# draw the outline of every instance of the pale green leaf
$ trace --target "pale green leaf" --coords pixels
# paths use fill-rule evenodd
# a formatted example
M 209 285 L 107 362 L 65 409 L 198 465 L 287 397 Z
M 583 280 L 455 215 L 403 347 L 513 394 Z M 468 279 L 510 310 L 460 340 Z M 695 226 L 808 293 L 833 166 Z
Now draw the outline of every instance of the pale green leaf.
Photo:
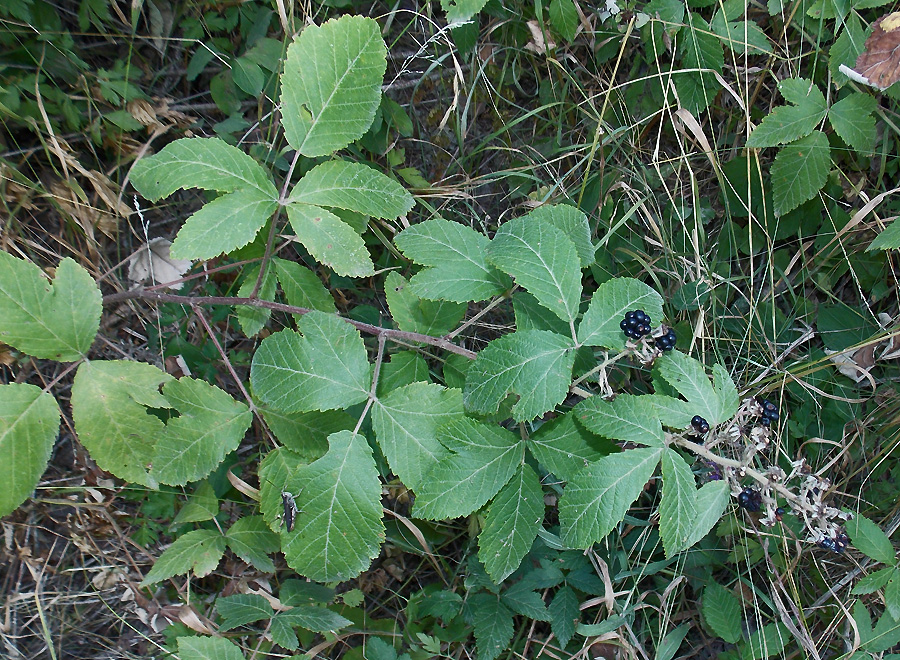
M 727 370 L 721 365 L 717 363 L 712 366 L 712 371 L 714 379 L 714 386 L 719 404 L 720 414 L 726 419 L 732 417 L 739 407 L 739 396 L 736 387 Z
M 232 80 L 237 87 L 252 97 L 256 97 L 260 94 L 265 83 L 265 75 L 259 65 L 245 56 L 232 60 Z
M 394 219 L 410 211 L 414 203 L 413 196 L 394 180 L 372 168 L 363 164 L 340 160 L 321 163 L 308 172 L 294 187 L 288 201 L 344 209 L 383 219 Z
M 531 467 L 522 463 L 514 476 L 495 496 L 486 514 L 484 527 L 479 536 L 479 556 L 492 580 L 499 584 L 516 570 L 532 546 L 542 522 L 544 513 L 544 502 L 539 478 Z
M 0 251 L 0 341 L 34 357 L 68 362 L 77 360 L 84 356 L 90 348 L 98 331 L 102 306 L 99 288 L 88 272 L 71 259 L 63 259 L 56 270 L 52 286 L 38 267 L 30 262 L 19 259 L 6 252 Z
M 438 462 L 450 453 L 437 439 L 437 429 L 448 422 L 463 418 L 462 393 L 456 389 L 446 389 L 437 384 L 413 383 L 377 399 L 373 407 L 373 425 L 379 445 L 394 472 L 406 486 L 416 490 L 424 483 L 425 474 L 436 466 Z
M 180 660 L 245 660 L 240 648 L 230 641 L 222 637 L 196 637 L 183 636 L 177 638 L 178 648 L 178 653 Z
M 770 169 L 770 173 L 773 183 L 773 198 L 776 215 L 784 215 L 815 196 L 827 181 L 831 163 L 828 137 L 820 131 L 815 131 L 810 135 L 785 146 L 778 154 Z
M 459 23 L 467 21 L 477 14 L 487 4 L 487 0 L 441 0 L 441 7 L 445 11 L 447 20 L 450 24 Z
M 454 453 L 440 460 L 436 466 L 426 474 L 422 484 L 416 491 L 414 516 L 434 520 L 466 516 L 483 506 L 509 481 L 522 461 L 523 449 L 520 438 L 511 432 L 496 425 L 479 422 L 469 418 L 450 421 L 438 430 L 438 439 Z
M 703 485 L 700 489 L 696 491 L 694 507 L 697 513 L 696 519 L 689 535 L 685 542 L 685 547 L 690 548 L 706 536 L 709 532 L 719 521 L 730 500 L 730 489 L 727 481 L 711 481 Z
M 879 249 L 883 250 L 900 248 L 900 219 L 891 222 L 872 242 L 866 250 L 869 251 Z
M 662 448 L 638 448 L 607 456 L 585 467 L 568 483 L 560 500 L 559 512 L 563 541 L 571 547 L 587 548 L 595 542 L 600 542 L 623 518 L 630 505 L 635 501 L 656 469 L 663 452 Z
M 219 615 L 223 619 L 218 628 L 219 633 L 223 633 L 238 627 L 262 620 L 271 618 L 275 613 L 271 605 L 261 594 L 236 594 L 231 596 L 220 597 L 216 599 L 216 609 Z
M 527 215 L 503 224 L 495 235 L 488 248 L 488 261 L 511 276 L 544 306 L 569 323 L 573 323 L 577 315 L 582 290 L 580 264 L 575 245 L 565 233 L 553 225 L 538 218 Z
M 280 612 L 277 616 L 283 620 L 291 626 L 298 626 L 314 632 L 322 633 L 339 630 L 348 626 L 352 625 L 352 621 L 324 607 L 310 606 L 298 606 L 284 612 Z
M 280 547 L 279 537 L 269 529 L 262 516 L 250 515 L 239 519 L 226 531 L 226 543 L 233 553 L 258 570 L 265 572 L 274 572 L 276 568 L 268 554 L 279 551 Z
M 512 333 L 490 342 L 479 354 L 467 371 L 464 393 L 464 402 L 467 410 L 479 414 L 495 413 L 508 393 L 519 394 L 519 401 L 512 407 L 512 416 L 518 421 L 529 421 L 551 410 L 565 399 L 571 380 L 571 374 L 575 353 L 570 339 L 551 332 L 532 330 Z
M 559 640 L 560 645 L 564 648 L 575 632 L 576 625 L 581 619 L 579 598 L 573 589 L 568 586 L 562 586 L 556 593 L 548 608 L 551 619 L 551 628 L 554 634 Z
M 728 402 L 722 400 L 706 373 L 702 364 L 696 360 L 677 351 L 672 351 L 665 355 L 656 362 L 659 375 L 663 378 L 692 404 L 695 414 L 702 416 L 712 425 L 723 422 L 731 416 L 734 411 L 727 408 Z M 728 399 L 727 390 L 723 390 L 723 396 Z
M 278 198 L 278 193 L 264 168 L 241 150 L 217 138 L 184 138 L 171 143 L 155 155 L 143 158 L 133 165 L 130 175 L 131 182 L 141 195 L 153 202 L 168 196 L 179 189 L 197 188 L 229 193 L 241 190 L 254 191 L 258 197 L 275 202 Z
M 384 538 L 384 526 L 382 522 L 381 487 L 372 451 L 364 437 L 349 431 L 342 431 L 329 436 L 329 450 L 322 458 L 300 469 L 296 479 L 303 487 L 296 501 L 300 511 L 293 532 L 282 531 L 283 552 L 289 566 L 311 580 L 325 582 L 350 580 L 366 570 L 379 552 Z
M 353 430 L 356 420 L 345 412 L 334 410 L 324 412 L 314 411 L 294 413 L 285 413 L 279 410 L 263 408 L 260 411 L 269 427 L 282 444 L 308 461 L 314 460 L 322 456 L 328 449 L 327 437 L 333 433 L 343 430 Z
M 862 515 L 856 514 L 853 519 L 846 523 L 847 533 L 855 547 L 869 557 L 882 563 L 890 565 L 894 564 L 895 552 L 890 540 L 880 527 Z
M 578 419 L 588 430 L 607 438 L 657 447 L 664 447 L 664 434 L 653 403 L 643 396 L 621 394 L 611 401 L 607 401 L 599 396 L 594 396 L 580 402 L 574 409 Z
M 264 326 L 271 316 L 272 309 L 242 305 L 236 305 L 237 318 L 242 330 L 247 337 L 251 337 L 257 334 Z M 262 283 L 257 293 L 258 299 L 274 302 L 276 290 L 276 278 L 273 267 L 268 267 L 265 272 Z M 238 291 L 238 297 L 246 298 L 250 296 L 256 284 L 259 274 L 259 266 L 255 265 L 247 269 L 243 282 Z
M 242 189 L 221 196 L 206 205 L 187 219 L 170 248 L 172 258 L 196 260 L 210 259 L 244 246 L 251 242 L 278 206 L 277 202 L 253 189 Z
M 688 547 L 687 543 L 692 534 L 698 513 L 695 506 L 695 501 L 697 490 L 695 480 L 690 467 L 680 455 L 668 447 L 663 454 L 662 463 L 663 488 L 659 511 L 660 519 L 660 533 L 667 558 L 671 557 Z
M 819 123 L 825 118 L 827 111 L 825 98 L 817 86 L 804 79 L 786 79 L 779 84 L 779 88 L 785 98 L 796 105 L 777 107 L 754 129 L 745 146 L 757 148 L 770 147 L 790 142 L 811 134 Z
M 511 641 L 514 630 L 512 612 L 499 601 L 499 596 L 481 591 L 468 598 L 467 603 L 470 614 L 467 618 L 474 629 L 478 654 L 478 660 L 494 660 L 505 650 Z
M 216 568 L 226 548 L 226 538 L 217 531 L 201 529 L 188 532 L 178 537 L 161 555 L 139 586 L 145 587 L 177 575 L 185 574 L 191 571 L 198 577 L 204 577 Z
M 511 279 L 488 265 L 485 256 L 490 242 L 487 237 L 464 225 L 440 219 L 433 219 L 409 227 L 395 237 L 395 243 L 408 259 L 427 268 L 413 276 L 410 281 L 413 291 L 422 298 L 457 302 L 480 301 L 502 293 L 511 286 Z
M 290 305 L 325 312 L 335 312 L 336 310 L 333 297 L 316 275 L 310 269 L 299 263 L 274 257 L 273 262 L 276 269 L 278 281 L 281 285 L 285 298 Z M 299 320 L 299 315 L 294 318 Z
M 702 611 L 705 620 L 714 633 L 725 641 L 732 644 L 736 643 L 742 638 L 742 620 L 740 603 L 731 591 L 715 582 L 709 582 L 703 591 L 702 602 Z
M 757 660 L 774 656 L 780 654 L 791 639 L 791 635 L 783 623 L 779 622 L 772 624 L 768 624 L 754 632 L 747 641 L 741 652 L 741 660 Z
M 603 283 L 592 296 L 591 302 L 579 325 L 577 335 L 579 344 L 584 345 L 623 349 L 627 339 L 619 325 L 626 312 L 641 309 L 649 315 L 654 326 L 663 321 L 663 301 L 661 296 L 652 288 L 636 279 L 628 278 L 616 278 Z
M 543 222 L 552 224 L 562 231 L 574 244 L 579 257 L 581 267 L 586 268 L 594 262 L 595 248 L 591 241 L 591 230 L 587 216 L 579 208 L 566 204 L 545 204 L 532 211 L 525 216 L 534 222 Z
M 385 295 L 392 317 L 400 330 L 440 337 L 455 329 L 467 311 L 467 304 L 447 301 L 422 299 L 415 294 L 406 279 L 395 272 L 390 272 L 386 278 L 384 287 Z
M 288 143 L 304 155 L 310 157 L 328 155 L 362 136 L 370 128 L 381 99 L 381 86 L 386 68 L 386 50 L 377 21 L 359 16 L 345 16 L 325 22 L 322 26 L 308 25 L 288 49 L 281 84 L 282 122 Z
M 864 153 L 869 153 L 874 149 L 876 137 L 876 129 L 875 120 L 872 114 L 876 110 L 877 102 L 875 98 L 867 94 L 854 93 L 833 104 L 828 113 L 829 120 L 836 133 L 852 148 Z
M 261 462 L 259 467 L 260 505 L 260 510 L 267 525 L 272 531 L 279 532 L 285 525 L 283 518 L 282 491 L 295 495 L 299 493 L 296 483 L 297 471 L 306 463 L 300 455 L 284 447 L 280 447 L 269 452 Z
M 558 478 L 567 481 L 588 463 L 595 461 L 615 450 L 614 446 L 608 446 L 606 451 L 601 451 L 602 447 L 598 438 L 593 437 L 575 422 L 575 412 L 571 411 L 545 423 L 529 438 L 528 445 L 529 449 L 539 462 Z
M 651 403 L 652 403 L 656 410 L 656 414 L 663 426 L 674 429 L 685 429 L 689 427 L 691 419 L 696 413 L 693 406 L 690 402 L 661 394 L 651 394 L 642 396 Z
M 232 398 L 228 393 L 203 381 L 186 377 L 166 383 L 162 392 L 171 407 L 178 411 L 178 415 L 170 418 L 154 449 L 150 477 L 157 482 L 172 485 L 182 485 L 205 477 L 219 465 L 227 454 L 237 448 L 252 420 L 252 416 L 247 405 Z
M 0 517 L 5 516 L 13 511 L 29 497 L 46 469 L 59 428 L 60 420 L 60 410 L 53 396 L 34 385 L 22 383 L 0 384 L 0 477 L 5 487 L 0 490 Z
M 316 311 L 305 314 L 298 325 L 299 333 L 285 329 L 264 339 L 254 355 L 251 370 L 251 381 L 255 395 L 273 408 L 286 412 L 297 412 L 345 408 L 365 400 L 368 396 L 370 384 L 370 369 L 364 344 L 357 330 L 337 316 Z
M 551 0 L 549 8 L 549 15 L 550 21 L 555 30 L 567 41 L 570 42 L 574 39 L 579 22 L 578 12 L 572 0 Z
M 350 277 L 364 277 L 374 274 L 374 265 L 362 238 L 351 226 L 341 220 L 338 216 L 323 208 L 308 204 L 291 203 L 286 207 L 290 222 L 297 239 L 317 261 L 329 267 L 338 274 Z
M 74 379 L 71 402 L 76 431 L 81 444 L 89 451 L 93 460 L 102 468 L 125 480 L 150 487 L 158 486 L 149 472 L 152 463 L 156 441 L 165 431 L 165 424 L 150 409 L 168 409 L 170 404 L 160 391 L 162 385 L 174 380 L 171 376 L 154 366 L 145 363 L 121 361 L 94 361 L 81 364 Z

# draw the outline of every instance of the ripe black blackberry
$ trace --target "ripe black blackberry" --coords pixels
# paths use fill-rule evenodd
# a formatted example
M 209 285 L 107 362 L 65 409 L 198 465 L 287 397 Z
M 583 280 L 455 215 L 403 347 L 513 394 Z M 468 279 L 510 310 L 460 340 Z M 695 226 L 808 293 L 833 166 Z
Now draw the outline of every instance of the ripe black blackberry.
M 843 532 L 839 532 L 834 538 L 830 537 L 825 537 L 817 543 L 818 546 L 832 551 L 839 554 L 843 553 L 850 544 L 850 538 Z
M 762 409 L 762 413 L 759 422 L 762 426 L 768 427 L 779 419 L 779 414 L 777 406 L 773 403 L 764 399 L 762 400 L 756 399 Z
M 702 417 L 696 414 L 691 421 L 691 425 L 696 432 L 703 434 L 707 433 L 710 429 L 708 422 Z
M 620 323 L 620 327 L 627 336 L 634 339 L 639 339 L 651 332 L 651 318 L 642 310 L 634 310 L 626 313 L 624 318 Z
M 750 487 L 745 487 L 737 497 L 739 506 L 750 512 L 757 512 L 760 510 L 762 502 L 762 496 L 758 491 Z
M 675 331 L 669 327 L 667 333 L 655 339 L 655 346 L 663 351 L 667 351 L 672 350 L 675 346 L 677 337 Z

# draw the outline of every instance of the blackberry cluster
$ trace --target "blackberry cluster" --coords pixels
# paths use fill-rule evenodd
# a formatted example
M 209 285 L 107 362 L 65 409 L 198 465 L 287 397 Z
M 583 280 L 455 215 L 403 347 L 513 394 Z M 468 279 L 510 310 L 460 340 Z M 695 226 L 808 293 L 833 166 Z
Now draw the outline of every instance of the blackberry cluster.
M 844 532 L 840 532 L 834 538 L 826 537 L 819 541 L 817 545 L 822 548 L 831 550 L 836 553 L 841 554 L 850 544 L 850 539 Z
M 773 403 L 767 400 L 761 400 L 763 401 L 758 401 L 763 410 L 762 414 L 759 420 L 760 425 L 768 427 L 779 419 L 779 414 L 777 406 Z
M 669 328 L 667 333 L 655 339 L 655 346 L 662 351 L 667 351 L 671 350 L 675 347 L 676 339 L 676 334 L 673 329 Z
M 759 491 L 747 486 L 737 497 L 739 506 L 750 512 L 757 512 L 760 510 L 762 502 L 762 497 Z
M 642 310 L 634 310 L 626 313 L 624 318 L 620 323 L 620 327 L 627 336 L 634 339 L 639 339 L 651 332 L 651 318 Z
M 696 414 L 691 421 L 691 425 L 695 431 L 701 434 L 707 433 L 710 429 L 708 422 L 702 417 Z

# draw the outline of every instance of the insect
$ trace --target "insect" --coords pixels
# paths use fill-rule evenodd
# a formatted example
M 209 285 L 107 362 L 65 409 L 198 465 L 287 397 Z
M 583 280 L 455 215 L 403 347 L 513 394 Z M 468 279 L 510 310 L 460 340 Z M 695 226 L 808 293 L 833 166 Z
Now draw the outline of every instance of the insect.
M 286 527 L 288 532 L 292 532 L 294 525 L 296 516 L 299 512 L 299 511 L 295 498 L 299 497 L 299 493 L 295 496 L 288 492 L 283 491 L 281 492 L 283 508 L 283 523 Z

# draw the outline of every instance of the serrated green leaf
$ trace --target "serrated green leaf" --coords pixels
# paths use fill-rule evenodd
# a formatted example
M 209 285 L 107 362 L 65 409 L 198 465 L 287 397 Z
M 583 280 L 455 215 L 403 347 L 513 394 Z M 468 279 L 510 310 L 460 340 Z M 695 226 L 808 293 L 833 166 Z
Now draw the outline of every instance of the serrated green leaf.
M 580 345 L 595 346 L 621 349 L 625 347 L 626 338 L 619 325 L 627 311 L 642 309 L 649 315 L 653 324 L 658 325 L 663 319 L 663 299 L 655 290 L 638 280 L 630 278 L 615 278 L 602 284 L 592 296 L 590 304 L 578 327 L 577 338 Z
M 871 558 L 882 563 L 890 565 L 894 564 L 895 552 L 890 540 L 878 525 L 858 513 L 854 518 L 846 523 L 846 530 L 854 546 L 859 550 Z
M 750 55 L 767 54 L 772 53 L 772 47 L 764 32 L 755 21 L 727 21 L 723 12 L 717 12 L 710 24 L 712 31 L 735 53 L 741 55 L 748 51 Z
M 690 548 L 702 539 L 719 521 L 730 499 L 730 489 L 726 481 L 712 481 L 703 485 L 695 494 L 695 508 L 697 516 L 690 534 L 685 542 L 685 547 Z
M 878 653 L 888 650 L 895 646 L 900 640 L 900 620 L 895 619 L 886 611 L 879 619 L 871 633 L 870 639 L 866 641 L 865 646 L 866 650 L 871 652 Z
M 850 81 L 849 77 L 840 70 L 840 66 L 845 65 L 854 69 L 857 58 L 863 51 L 867 35 L 856 12 L 851 12 L 844 21 L 844 28 L 829 50 L 829 60 L 828 67 L 836 86 L 840 89 Z
M 359 16 L 344 16 L 326 22 L 322 26 L 308 25 L 293 44 L 289 45 L 281 82 L 282 123 L 288 143 L 307 157 L 324 156 L 344 147 L 362 136 L 370 128 L 381 99 L 381 86 L 386 68 L 386 50 L 377 21 Z
M 372 452 L 365 438 L 350 431 L 342 431 L 329 436 L 329 450 L 322 458 L 300 469 L 296 479 L 303 487 L 296 501 L 300 509 L 293 532 L 282 532 L 284 557 L 290 567 L 312 580 L 324 582 L 349 580 L 366 570 L 379 551 L 384 538 L 384 526 L 382 522 L 381 486 Z
M 426 474 L 450 453 L 437 439 L 437 430 L 446 423 L 463 418 L 462 393 L 456 389 L 447 389 L 437 384 L 413 383 L 377 399 L 373 407 L 373 425 L 380 448 L 387 458 L 393 472 L 409 487 L 416 491 L 423 485 Z
M 278 280 L 289 305 L 332 313 L 336 311 L 333 297 L 316 275 L 308 268 L 299 263 L 277 258 L 273 258 Z M 299 320 L 300 316 L 295 314 L 295 319 Z
M 185 574 L 191 571 L 198 577 L 204 577 L 216 568 L 226 548 L 226 538 L 217 531 L 201 529 L 188 532 L 177 538 L 161 555 L 139 586 L 145 587 L 177 575 Z
M 275 613 L 272 607 L 264 597 L 258 594 L 237 594 L 232 596 L 220 597 L 216 599 L 216 609 L 223 620 L 219 626 L 219 633 L 226 632 L 235 628 L 262 620 L 271 618 Z
M 265 83 L 265 75 L 259 65 L 245 56 L 232 60 L 232 80 L 237 87 L 252 97 L 256 97 L 260 94 Z
M 511 432 L 496 425 L 479 422 L 470 418 L 462 418 L 448 422 L 438 430 L 438 440 L 453 453 L 439 461 L 435 467 L 426 473 L 422 483 L 416 491 L 414 515 L 423 518 L 437 520 L 468 515 L 485 505 L 512 478 L 522 461 L 523 449 L 521 439 Z
M 486 253 L 490 242 L 487 237 L 464 225 L 440 219 L 434 219 L 408 227 L 395 237 L 395 243 L 408 259 L 427 268 L 413 276 L 410 281 L 414 293 L 422 298 L 457 302 L 480 301 L 501 294 L 511 286 L 511 280 L 504 274 L 491 267 L 486 260 Z
M 168 409 L 170 404 L 160 391 L 161 386 L 174 380 L 171 376 L 150 364 L 122 361 L 94 361 L 81 364 L 75 377 L 71 401 L 76 430 L 80 441 L 100 467 L 125 480 L 155 488 L 157 483 L 150 473 L 156 441 L 165 431 L 165 424 L 149 409 Z
M 578 12 L 572 0 L 551 0 L 548 12 L 551 24 L 554 28 L 566 41 L 571 42 L 575 36 L 579 22 Z
M 157 482 L 172 485 L 183 485 L 206 476 L 219 465 L 227 454 L 237 448 L 252 420 L 252 416 L 247 405 L 234 400 L 228 393 L 203 381 L 185 377 L 178 380 L 167 382 L 162 388 L 169 407 L 178 411 L 178 415 L 169 419 L 154 448 L 150 478 Z
M 349 277 L 364 277 L 374 274 L 374 266 L 368 251 L 362 238 L 351 226 L 344 222 L 335 214 L 321 207 L 305 204 L 291 203 L 286 206 L 290 222 L 297 239 L 316 260 L 334 270 L 337 274 Z
M 5 487 L 0 490 L 0 517 L 5 516 L 13 511 L 29 497 L 46 469 L 59 428 L 60 420 L 60 410 L 53 396 L 34 385 L 22 383 L 0 384 L 0 477 Z
M 383 362 L 379 376 L 378 386 L 376 392 L 378 397 L 383 397 L 394 390 L 416 382 L 431 383 L 431 376 L 429 366 L 421 354 L 413 351 L 401 351 L 392 355 L 389 362 Z
M 828 113 L 829 120 L 836 133 L 849 145 L 860 152 L 869 153 L 874 149 L 876 137 L 876 129 L 875 120 L 872 115 L 877 105 L 875 98 L 866 94 L 854 93 L 833 104 Z
M 0 340 L 34 357 L 68 362 L 78 360 L 87 354 L 98 332 L 102 305 L 99 288 L 88 272 L 71 259 L 63 259 L 57 268 L 52 285 L 48 283 L 40 268 L 30 262 L 19 259 L 6 252 L 0 251 Z
M 724 61 L 723 48 L 717 36 L 712 33 L 709 24 L 698 12 L 687 12 L 685 17 L 689 29 L 680 33 L 679 48 L 682 67 L 687 70 L 674 78 L 676 89 L 682 106 L 694 114 L 701 112 L 711 104 L 720 87 L 719 83 L 711 71 L 722 73 Z
M 596 461 L 613 451 L 615 447 L 609 446 L 606 452 L 601 451 L 597 438 L 591 438 L 588 433 L 575 422 L 575 412 L 571 411 L 545 423 L 529 438 L 528 447 L 532 454 L 550 471 L 558 478 L 567 481 L 588 463 Z
M 452 24 L 459 23 L 467 21 L 477 14 L 487 4 L 487 0 L 441 0 L 441 7 L 445 11 L 448 22 Z
M 495 660 L 508 646 L 514 632 L 512 612 L 500 602 L 498 596 L 483 592 L 479 592 L 469 597 L 468 602 L 470 614 L 468 618 L 474 628 L 479 660 Z
M 298 413 L 287 413 L 262 407 L 260 410 L 268 426 L 283 445 L 308 461 L 316 460 L 326 453 L 328 446 L 327 437 L 333 433 L 343 430 L 352 430 L 357 422 L 354 418 L 343 411 L 328 411 L 324 412 L 314 411 Z
M 825 118 L 827 111 L 826 101 L 818 87 L 803 79 L 790 79 L 780 82 L 779 88 L 786 99 L 795 104 L 791 106 L 781 106 L 774 109 L 751 134 L 747 142 L 747 147 L 758 148 L 775 146 L 793 141 L 811 134 L 819 123 Z
M 214 490 L 208 480 L 203 480 L 198 485 L 187 501 L 178 512 L 173 521 L 176 525 L 193 522 L 201 522 L 211 520 L 219 513 L 220 506 Z
M 727 370 L 719 364 L 715 363 L 712 368 L 715 389 L 720 408 L 720 412 L 726 419 L 731 417 L 737 410 L 739 406 L 739 396 L 736 387 Z
M 226 533 L 227 544 L 233 553 L 262 572 L 275 572 L 275 566 L 268 554 L 280 550 L 280 541 L 278 536 L 269 529 L 262 516 L 251 515 L 242 517 L 229 528 Z
M 352 621 L 324 607 L 310 606 L 299 606 L 280 613 L 276 616 L 292 626 L 299 626 L 308 630 L 322 633 L 339 630 L 353 624 Z
M 663 452 L 662 448 L 640 448 L 609 455 L 585 467 L 569 482 L 560 500 L 559 512 L 563 541 L 571 547 L 586 548 L 595 542 L 599 542 L 622 520 L 629 507 L 642 492 L 645 485 L 654 472 Z
M 508 393 L 519 394 L 519 400 L 512 408 L 512 417 L 518 421 L 528 421 L 547 412 L 563 401 L 570 385 L 575 353 L 570 339 L 551 332 L 532 330 L 511 333 L 490 342 L 479 354 L 467 371 L 464 393 L 464 402 L 467 410 L 479 414 L 495 413 Z
M 269 452 L 261 462 L 259 467 L 260 503 L 260 510 L 268 527 L 275 532 L 280 532 L 284 525 L 283 516 L 282 492 L 299 493 L 295 482 L 299 469 L 307 464 L 300 455 L 284 447 L 280 447 Z
M 884 598 L 886 609 L 886 615 L 888 615 L 896 621 L 900 621 L 900 572 L 895 572 L 884 589 Z
M 532 216 L 526 215 L 503 224 L 495 235 L 488 248 L 487 258 L 489 262 L 512 277 L 544 306 L 572 325 L 577 315 L 582 288 L 580 265 L 575 245 L 567 235 L 555 226 Z
M 568 324 L 542 305 L 530 294 L 526 290 L 519 289 L 514 294 L 512 298 L 515 320 L 515 326 L 518 331 L 531 330 L 545 330 L 566 336 L 569 332 Z
M 785 146 L 780 151 L 770 169 L 770 173 L 773 184 L 773 198 L 776 215 L 783 215 L 808 200 L 813 198 L 826 183 L 831 164 L 829 143 L 826 135 L 820 131 L 813 131 L 810 135 Z
M 656 409 L 656 413 L 663 426 L 674 429 L 687 429 L 690 425 L 690 421 L 695 414 L 692 403 L 662 394 L 656 393 L 644 396 Z
M 554 634 L 559 640 L 560 645 L 563 649 L 575 633 L 576 625 L 580 620 L 580 605 L 578 596 L 570 586 L 562 586 L 556 593 L 548 608 L 551 619 L 551 628 Z
M 305 314 L 298 325 L 299 333 L 288 329 L 274 334 L 263 340 L 254 356 L 251 368 L 251 381 L 255 395 L 273 408 L 286 412 L 297 412 L 345 408 L 366 400 L 370 385 L 370 369 L 364 344 L 357 330 L 336 316 L 316 311 Z
M 660 517 L 660 533 L 667 558 L 671 557 L 688 548 L 687 542 L 692 535 L 698 513 L 695 504 L 697 490 L 695 480 L 690 467 L 678 453 L 669 448 L 665 450 L 662 459 L 663 488 L 659 511 Z
M 727 642 L 733 644 L 742 638 L 742 624 L 740 603 L 731 591 L 715 582 L 709 582 L 703 590 L 702 605 L 702 611 L 705 620 L 715 634 Z
M 726 402 L 722 401 L 700 362 L 677 351 L 672 351 L 661 358 L 656 362 L 659 375 L 689 401 L 693 407 L 694 413 L 703 417 L 712 425 L 720 423 L 729 418 L 734 413 L 725 407 Z
M 245 660 L 240 648 L 233 643 L 222 637 L 188 637 L 178 637 L 178 655 L 181 660 Z
M 246 336 L 251 337 L 257 334 L 270 318 L 272 310 L 267 308 L 254 307 L 245 305 L 236 305 L 236 313 L 242 330 Z M 274 268 L 270 267 L 265 271 L 262 283 L 257 293 L 259 300 L 274 301 L 276 290 L 276 277 L 274 273 Z M 259 265 L 248 268 L 246 272 L 244 281 L 238 291 L 238 297 L 249 297 L 255 287 L 259 273 Z
M 319 164 L 302 177 L 294 187 L 289 197 L 289 202 L 340 208 L 379 218 L 392 220 L 410 211 L 414 203 L 413 196 L 394 180 L 366 165 L 340 160 L 333 160 Z
M 486 570 L 494 582 L 499 584 L 517 569 L 533 544 L 543 519 L 544 501 L 539 478 L 531 467 L 522 463 L 514 476 L 495 496 L 485 517 L 485 524 L 479 536 L 479 555 Z
M 757 660 L 770 657 L 781 653 L 791 638 L 788 630 L 784 624 L 778 622 L 774 624 L 769 624 L 753 633 L 747 641 L 746 645 L 741 649 L 741 660 Z
M 531 588 L 529 584 L 524 581 L 520 580 L 504 591 L 501 596 L 502 602 L 515 612 L 523 616 L 540 621 L 550 622 L 551 617 L 543 600 L 539 594 Z
M 413 291 L 406 279 L 394 271 L 386 277 L 384 291 L 392 317 L 400 330 L 440 337 L 455 329 L 467 311 L 467 304 L 441 300 L 429 300 L 418 297 Z
M 656 415 L 656 406 L 643 396 L 621 394 L 611 401 L 607 401 L 598 396 L 594 396 L 579 402 L 573 410 L 576 414 L 579 421 L 589 430 L 606 438 L 656 447 L 664 447 L 664 436 L 660 422 Z
M 866 595 L 874 592 L 885 586 L 894 576 L 898 574 L 898 570 L 894 565 L 881 569 L 862 577 L 853 588 L 850 593 L 853 595 Z

